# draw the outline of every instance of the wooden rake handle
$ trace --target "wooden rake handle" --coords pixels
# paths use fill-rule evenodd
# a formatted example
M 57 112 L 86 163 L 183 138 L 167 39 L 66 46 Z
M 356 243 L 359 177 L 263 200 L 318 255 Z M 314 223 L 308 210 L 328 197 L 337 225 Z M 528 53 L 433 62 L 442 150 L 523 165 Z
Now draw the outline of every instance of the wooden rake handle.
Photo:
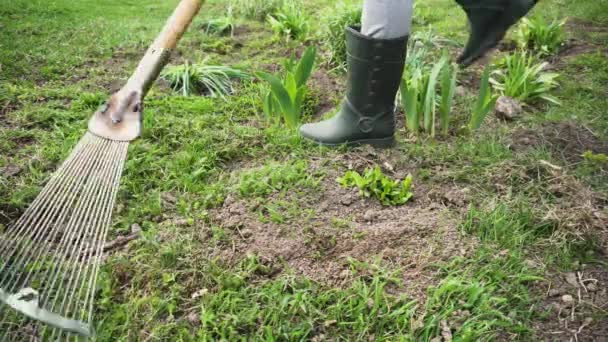
M 154 42 L 153 47 L 172 49 L 176 47 L 177 43 L 181 38 L 200 9 L 203 2 L 202 0 L 182 0 L 172 15 L 168 20 L 163 29 Z
M 169 18 L 161 32 L 150 47 L 129 81 L 128 88 L 140 91 L 144 96 L 152 84 L 156 79 L 168 61 L 171 52 L 176 46 L 179 41 L 200 9 L 204 0 L 181 0 L 171 17 Z
M 112 95 L 106 106 L 95 113 L 89 122 L 89 131 L 97 136 L 116 141 L 131 141 L 140 136 L 142 128 L 142 117 L 143 99 L 152 85 L 168 62 L 172 51 L 179 41 L 200 9 L 204 0 L 181 0 L 162 30 L 139 63 L 135 71 L 122 89 Z

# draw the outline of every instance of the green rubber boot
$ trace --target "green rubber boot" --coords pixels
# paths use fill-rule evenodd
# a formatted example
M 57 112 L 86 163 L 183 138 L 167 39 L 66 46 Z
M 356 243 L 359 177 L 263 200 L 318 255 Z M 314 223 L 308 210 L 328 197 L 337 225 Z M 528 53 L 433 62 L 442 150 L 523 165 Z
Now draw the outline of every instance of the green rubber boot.
M 394 145 L 395 121 L 395 111 L 394 102 L 403 72 L 406 55 L 407 36 L 394 39 L 374 39 L 361 34 L 358 29 L 348 27 L 346 31 L 348 76 L 347 81 L 347 92 L 342 104 L 340 112 L 330 119 L 317 123 L 303 125 L 300 129 L 301 136 L 323 145 L 333 146 L 345 144 L 352 145 L 368 144 L 378 147 L 389 147 Z
M 457 62 L 465 67 L 470 65 L 486 54 L 491 49 L 497 46 L 504 37 L 509 28 L 516 23 L 533 8 L 538 0 L 455 0 L 463 8 L 467 15 L 471 29 L 470 37 L 462 54 L 458 57 Z

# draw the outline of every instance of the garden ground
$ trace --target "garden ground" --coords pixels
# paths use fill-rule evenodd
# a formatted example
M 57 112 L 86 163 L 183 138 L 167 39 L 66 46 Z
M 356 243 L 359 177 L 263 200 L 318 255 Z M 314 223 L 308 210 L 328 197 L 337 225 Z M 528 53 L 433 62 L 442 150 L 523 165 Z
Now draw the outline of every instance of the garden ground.
M 147 96 L 144 135 L 131 145 L 114 216 L 111 241 L 141 229 L 137 239 L 106 252 L 96 304 L 96 328 L 99 341 L 256 339 L 269 340 L 555 340 L 600 341 L 608 338 L 608 166 L 583 158 L 585 151 L 608 154 L 608 2 L 542 0 L 533 12 L 548 18 L 566 18 L 567 43 L 557 55 L 549 58 L 551 70 L 560 73 L 560 87 L 553 92 L 563 104 L 532 103 L 516 121 L 504 122 L 492 116 L 472 135 L 453 134 L 435 139 L 411 136 L 403 127 L 403 113 L 399 114 L 398 146 L 391 150 L 376 150 L 368 147 L 327 149 L 305 142 L 292 130 L 266 122 L 262 110 L 264 89 L 258 81 L 241 81 L 228 99 L 180 95 L 160 81 Z M 86 121 L 110 91 L 119 89 L 178 1 L 12 1 L 0 5 L 0 231 L 18 218 L 86 130 Z M 322 41 L 323 16 L 311 21 L 311 39 L 304 43 L 277 38 L 263 22 L 240 18 L 233 36 L 205 35 L 202 22 L 226 12 L 228 0 L 215 0 L 205 5 L 175 54 L 172 63 L 210 61 L 256 71 L 275 71 L 286 57 L 302 52 L 305 45 L 318 45 L 321 56 L 326 54 Z M 340 186 L 336 179 L 349 170 L 363 171 L 376 165 L 396 180 L 413 174 L 414 198 L 403 206 L 387 207 Z M 433 31 L 436 50 L 447 47 L 454 57 L 467 36 L 464 15 L 450 0 L 430 0 L 417 3 L 414 32 Z M 304 120 L 315 121 L 332 114 L 341 98 L 344 75 L 320 60 L 311 79 Z M 455 107 L 457 124 L 462 124 L 477 94 L 482 64 L 463 71 Z M 312 18 L 335 10 L 331 0 L 306 1 L 304 14 Z M 515 47 L 507 40 L 496 54 L 508 53 Z

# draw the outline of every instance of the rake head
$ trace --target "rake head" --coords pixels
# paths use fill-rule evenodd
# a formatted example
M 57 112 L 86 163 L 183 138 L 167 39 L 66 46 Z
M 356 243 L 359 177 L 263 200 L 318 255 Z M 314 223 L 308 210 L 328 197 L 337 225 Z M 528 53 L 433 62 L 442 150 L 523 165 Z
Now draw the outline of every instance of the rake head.
M 97 111 L 90 120 L 88 127 L 90 132 L 100 137 L 115 141 L 131 141 L 140 136 L 142 128 L 142 123 L 143 101 L 142 91 L 123 89 L 111 96 L 110 100 Z

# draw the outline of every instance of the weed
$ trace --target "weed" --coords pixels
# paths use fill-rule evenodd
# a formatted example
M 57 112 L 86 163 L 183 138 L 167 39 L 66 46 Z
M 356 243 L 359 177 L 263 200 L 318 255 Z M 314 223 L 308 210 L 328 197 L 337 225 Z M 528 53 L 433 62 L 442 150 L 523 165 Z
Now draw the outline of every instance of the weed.
M 541 16 L 537 15 L 529 18 L 523 18 L 515 33 L 516 41 L 521 50 L 531 49 L 542 55 L 550 55 L 556 53 L 563 44 L 564 40 L 564 30 L 565 20 L 559 21 L 552 21 L 551 23 L 547 23 Z
M 504 95 L 517 99 L 523 102 L 529 102 L 537 100 L 544 100 L 559 105 L 560 101 L 548 93 L 553 89 L 558 86 L 556 79 L 560 76 L 556 73 L 551 73 L 543 71 L 549 63 L 544 62 L 539 63 L 534 56 L 524 51 L 519 51 L 505 57 L 497 63 L 497 68 L 492 74 L 490 81 L 494 87 Z
M 236 14 L 241 15 L 248 18 L 262 21 L 266 20 L 267 16 L 276 13 L 284 4 L 286 0 L 231 0 L 231 6 L 236 9 Z
M 324 21 L 326 24 L 323 36 L 323 42 L 328 52 L 328 56 L 327 63 L 339 69 L 346 70 L 346 41 L 345 28 L 349 26 L 356 26 L 361 24 L 362 10 L 360 4 L 351 4 L 343 1 L 338 3 L 334 10 L 333 9 Z
M 309 26 L 307 17 L 303 13 L 302 5 L 298 2 L 288 2 L 273 14 L 269 15 L 268 16 L 267 20 L 273 30 L 277 36 L 283 36 L 289 39 L 293 39 L 301 41 L 307 41 L 309 30 Z
M 170 83 L 171 87 L 176 91 L 182 92 L 183 96 L 188 96 L 197 93 L 205 93 L 212 97 L 219 97 L 224 99 L 235 91 L 232 85 L 232 79 L 244 79 L 250 77 L 247 73 L 241 70 L 226 66 L 209 65 L 205 62 L 198 64 L 190 64 L 187 62 L 181 65 L 167 67 L 161 77 Z
M 306 83 L 312 72 L 314 66 L 316 55 L 316 51 L 314 47 L 309 47 L 304 53 L 300 61 L 297 64 L 293 58 L 285 61 L 284 66 L 286 74 L 282 80 L 275 76 L 267 73 L 261 72 L 257 73 L 258 77 L 266 81 L 270 84 L 270 91 L 266 96 L 264 100 L 264 112 L 267 118 L 276 122 L 282 118 L 289 128 L 295 128 L 300 123 L 302 106 L 307 92 Z
M 232 37 L 235 27 L 235 16 L 234 18 L 232 7 L 229 7 L 226 15 L 208 20 L 201 25 L 207 34 L 213 34 L 220 35 L 229 33 Z
M 363 176 L 356 171 L 347 171 L 343 177 L 336 179 L 344 188 L 355 187 L 359 189 L 362 196 L 368 198 L 373 197 L 379 199 L 384 206 L 395 205 L 403 205 L 413 197 L 412 188 L 412 176 L 408 175 L 404 181 L 396 181 L 383 174 L 379 167 L 366 170 Z
M 471 132 L 479 129 L 485 118 L 495 107 L 498 96 L 493 94 L 490 85 L 490 78 L 491 70 L 490 66 L 487 66 L 484 71 L 481 80 L 480 91 L 473 109 L 467 128 Z

